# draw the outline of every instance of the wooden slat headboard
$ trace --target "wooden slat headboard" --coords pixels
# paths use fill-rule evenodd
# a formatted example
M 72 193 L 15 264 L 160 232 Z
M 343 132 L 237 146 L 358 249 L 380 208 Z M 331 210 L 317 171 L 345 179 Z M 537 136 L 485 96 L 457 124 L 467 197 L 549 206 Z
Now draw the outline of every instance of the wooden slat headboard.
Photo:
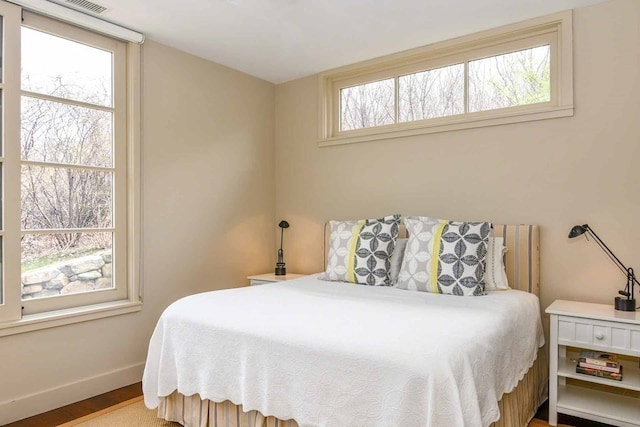
M 524 224 L 516 225 L 494 224 L 492 235 L 495 237 L 504 237 L 505 245 L 508 249 L 505 255 L 505 265 L 509 286 L 513 289 L 529 292 L 539 296 L 539 226 Z M 324 255 L 325 257 L 323 266 L 326 266 L 326 257 L 328 249 L 329 225 L 327 221 L 324 226 Z M 406 236 L 406 232 L 402 225 L 400 236 Z
M 535 225 L 512 225 L 494 224 L 493 229 L 493 236 L 498 237 L 504 237 L 505 245 L 508 249 L 505 255 L 505 264 L 508 281 L 511 288 L 528 292 L 539 296 L 539 226 Z

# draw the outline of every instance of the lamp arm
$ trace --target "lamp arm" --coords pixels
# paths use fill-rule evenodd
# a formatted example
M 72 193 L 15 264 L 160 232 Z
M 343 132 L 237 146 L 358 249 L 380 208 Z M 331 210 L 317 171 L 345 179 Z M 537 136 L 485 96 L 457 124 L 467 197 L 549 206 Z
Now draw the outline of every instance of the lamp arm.
M 594 238 L 598 244 L 603 250 L 623 273 L 628 274 L 628 269 L 624 265 L 607 246 L 591 228 L 587 225 L 585 225 L 589 232 Z M 634 279 L 637 284 L 637 281 L 634 277 Z
M 619 294 L 626 296 L 629 299 L 634 299 L 635 284 L 638 284 L 640 287 L 640 284 L 636 278 L 633 268 L 628 268 L 627 273 L 627 284 L 624 291 L 619 291 Z
M 283 236 L 284 228 L 281 228 L 281 236 L 280 251 L 284 250 L 283 249 Z
M 631 280 L 629 281 L 633 283 L 634 283 L 639 286 L 640 286 L 640 283 L 636 277 L 635 273 L 633 272 L 633 268 L 630 268 L 631 272 L 629 274 Z
M 568 237 L 573 238 L 586 233 L 586 238 L 590 234 L 605 253 L 610 259 L 625 275 L 627 280 L 624 290 L 619 290 L 618 294 L 625 296 L 626 300 L 619 297 L 614 298 L 614 306 L 615 310 L 627 312 L 632 312 L 640 309 L 640 307 L 637 307 L 634 293 L 636 284 L 640 285 L 640 283 L 636 277 L 633 268 L 627 268 L 616 256 L 588 224 L 574 226 L 570 231 Z
M 628 288 L 630 284 L 631 285 L 631 289 L 627 289 L 627 292 L 631 291 L 631 299 L 635 299 L 634 290 L 634 286 L 632 286 L 638 284 L 636 285 L 640 286 L 640 284 L 636 278 L 636 275 L 632 268 L 627 269 L 627 286 Z

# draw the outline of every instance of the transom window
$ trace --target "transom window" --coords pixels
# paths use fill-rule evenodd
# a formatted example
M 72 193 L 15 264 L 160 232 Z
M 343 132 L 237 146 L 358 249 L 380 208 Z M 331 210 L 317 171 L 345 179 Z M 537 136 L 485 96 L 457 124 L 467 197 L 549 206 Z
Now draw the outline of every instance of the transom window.
M 476 127 L 572 115 L 571 11 L 469 36 L 382 58 L 337 69 L 320 75 L 320 146 Z

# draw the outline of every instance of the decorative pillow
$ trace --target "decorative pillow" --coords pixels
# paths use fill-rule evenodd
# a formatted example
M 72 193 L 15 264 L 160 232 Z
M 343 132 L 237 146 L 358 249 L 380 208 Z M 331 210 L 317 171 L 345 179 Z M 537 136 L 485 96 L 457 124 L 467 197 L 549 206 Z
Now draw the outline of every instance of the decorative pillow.
M 395 215 L 377 219 L 371 219 L 355 221 L 330 221 L 330 231 L 328 261 L 325 272 L 320 278 L 327 280 L 379 286 L 391 286 L 390 271 L 390 259 L 395 247 L 399 231 L 400 215 Z
M 506 290 L 510 289 L 505 269 L 504 258 L 507 249 L 504 245 L 504 237 L 489 237 L 486 261 L 485 284 L 485 291 Z
M 425 217 L 409 217 L 404 219 L 409 237 L 396 287 L 403 289 L 458 295 L 482 295 L 484 291 L 484 278 L 488 240 L 492 225 L 487 222 L 457 222 Z
M 391 284 L 395 284 L 397 281 L 401 266 L 408 238 L 397 238 L 396 245 L 390 259 L 390 276 Z

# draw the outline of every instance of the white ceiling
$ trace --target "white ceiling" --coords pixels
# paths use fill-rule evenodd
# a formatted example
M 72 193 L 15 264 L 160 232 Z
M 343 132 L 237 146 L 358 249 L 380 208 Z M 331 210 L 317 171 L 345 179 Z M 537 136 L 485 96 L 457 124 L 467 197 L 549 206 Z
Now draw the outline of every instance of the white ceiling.
M 91 0 L 109 9 L 99 16 L 105 19 L 144 33 L 148 38 L 275 83 L 284 82 L 340 66 L 527 19 L 559 11 L 597 3 L 603 0 Z

